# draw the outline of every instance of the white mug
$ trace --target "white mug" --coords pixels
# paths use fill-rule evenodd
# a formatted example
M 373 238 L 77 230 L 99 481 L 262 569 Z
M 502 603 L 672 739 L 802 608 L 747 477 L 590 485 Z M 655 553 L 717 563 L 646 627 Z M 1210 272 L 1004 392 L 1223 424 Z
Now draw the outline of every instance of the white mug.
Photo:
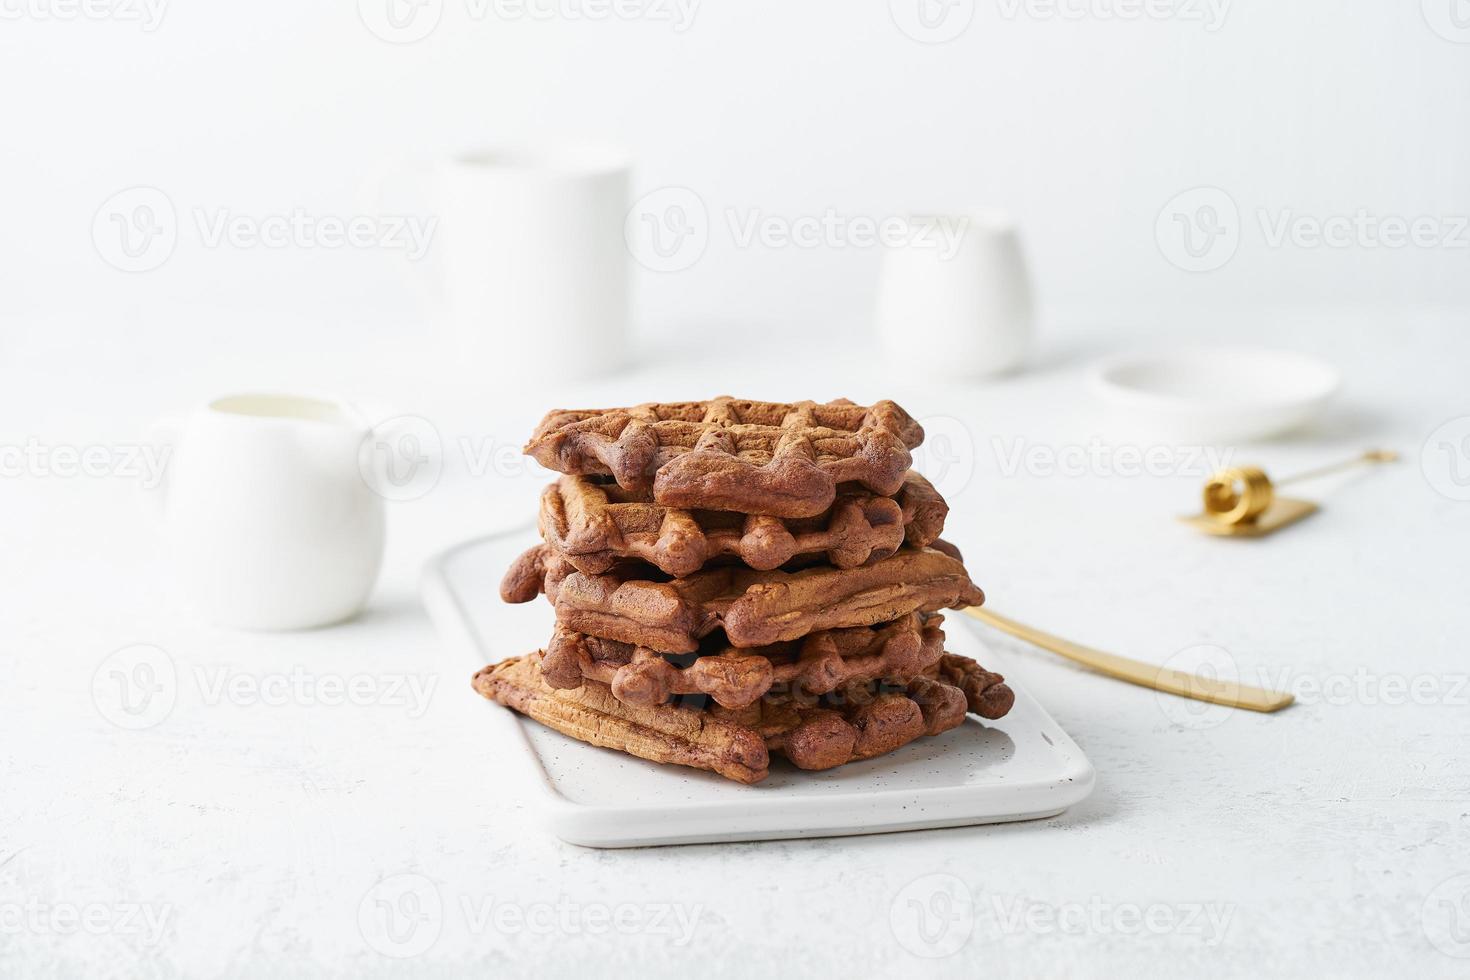
M 447 307 L 461 349 L 480 366 L 511 365 L 518 372 L 583 378 L 615 367 L 625 359 L 629 316 L 629 256 L 622 231 L 628 209 L 630 169 L 625 159 L 611 150 L 583 147 L 538 152 L 501 151 L 462 156 L 440 167 L 441 227 Z
M 161 499 L 176 571 L 210 620 L 222 626 L 268 630 L 302 629 L 339 622 L 361 610 L 378 576 L 385 539 L 384 504 L 358 463 L 370 429 L 351 406 L 336 401 L 285 395 L 245 394 L 218 399 L 176 424 L 160 423 L 175 436 Z
M 876 300 L 876 326 L 880 343 L 891 356 L 911 356 L 915 349 L 939 354 L 927 362 L 939 374 L 960 378 L 991 376 L 1019 368 L 1032 347 L 1035 327 L 1034 302 L 1026 264 L 1014 223 L 1001 214 L 981 211 L 910 219 L 907 235 L 885 245 Z

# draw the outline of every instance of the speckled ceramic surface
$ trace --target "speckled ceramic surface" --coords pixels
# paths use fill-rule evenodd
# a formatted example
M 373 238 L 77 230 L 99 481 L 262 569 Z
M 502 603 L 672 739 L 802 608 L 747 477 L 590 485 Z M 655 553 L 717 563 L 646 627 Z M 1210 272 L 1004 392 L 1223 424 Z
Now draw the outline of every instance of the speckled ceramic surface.
M 817 773 L 800 771 L 783 762 L 773 762 L 770 777 L 756 786 L 742 786 L 705 772 L 656 764 L 576 741 L 486 701 L 476 705 L 488 737 L 504 739 L 508 755 L 524 756 L 519 777 L 509 762 L 510 778 L 525 778 L 539 786 L 547 827 L 564 840 L 588 846 L 611 847 L 860 834 L 1023 820 L 1054 815 L 1086 797 L 1094 783 L 1093 768 L 1077 746 L 1024 690 L 1016 687 L 1016 705 L 1004 719 L 983 724 L 972 716 L 963 726 L 937 737 L 922 739 L 885 756 Z M 438 556 L 426 566 L 423 595 L 450 656 L 463 661 L 465 701 L 480 702 L 467 680 L 476 667 L 543 646 L 552 629 L 552 609 L 543 601 L 516 607 L 500 602 L 495 588 L 505 568 L 534 538 L 534 531 L 526 529 L 467 542 Z M 1007 668 L 996 651 L 984 647 L 971 625 L 954 614 L 946 618 L 947 648 L 1005 673 Z

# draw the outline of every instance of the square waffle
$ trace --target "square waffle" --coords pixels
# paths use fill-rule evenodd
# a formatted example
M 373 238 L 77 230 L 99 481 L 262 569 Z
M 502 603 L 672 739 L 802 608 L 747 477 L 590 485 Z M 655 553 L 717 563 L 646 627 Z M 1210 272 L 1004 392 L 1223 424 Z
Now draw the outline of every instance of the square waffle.
M 558 689 L 576 688 L 588 680 L 606 684 L 620 701 L 634 706 L 655 706 L 681 695 L 707 695 L 723 708 L 737 709 L 750 705 L 773 690 L 787 690 L 813 695 L 827 694 L 849 683 L 918 676 L 939 664 L 943 653 L 942 616 L 913 614 L 883 625 L 816 631 L 799 640 L 746 649 L 731 647 L 718 632 L 705 639 L 699 654 L 671 658 L 651 650 L 558 627 L 540 667 L 547 684 Z
M 648 578 L 646 570 L 621 565 L 600 576 L 576 572 L 545 545 L 534 546 L 516 561 L 501 584 L 501 597 L 512 602 L 528 601 L 542 591 L 553 601 L 560 626 L 664 653 L 694 653 L 702 638 L 722 628 L 732 646 L 749 648 L 798 639 L 814 631 L 880 624 L 914 613 L 982 604 L 985 598 L 951 548 L 941 541 L 926 549 L 905 548 L 888 557 L 850 570 L 821 565 L 795 571 L 751 569 L 740 565 L 711 566 L 685 577 L 660 581 Z
M 888 753 L 924 735 L 935 735 L 960 725 L 971 706 L 967 692 L 938 670 L 904 684 L 854 683 L 822 698 L 765 698 L 735 712 L 703 705 L 667 704 L 654 707 L 631 706 L 618 700 L 607 686 L 593 681 L 574 689 L 552 689 L 541 676 L 541 653 L 524 657 L 513 657 L 479 671 L 472 680 L 477 692 L 566 735 L 597 746 L 612 748 L 649 760 L 709 770 L 741 783 L 757 783 L 768 774 L 771 753 L 782 755 L 800 768 L 819 770 Z M 984 673 L 972 660 L 946 655 L 951 674 Z M 997 677 L 992 689 L 1005 687 Z
M 791 518 L 669 507 L 655 502 L 651 490 L 626 490 L 604 479 L 582 476 L 564 476 L 543 491 L 538 522 L 545 542 L 579 571 L 601 575 L 622 558 L 640 559 L 675 577 L 692 574 L 714 559 L 735 558 L 754 569 L 775 569 L 799 557 L 822 557 L 838 568 L 849 568 L 894 552 L 905 543 L 918 549 L 929 545 L 941 535 L 949 506 L 927 480 L 911 470 L 894 497 L 881 496 L 854 484 L 839 491 L 832 507 L 817 517 Z
M 839 484 L 853 482 L 885 497 L 898 491 L 911 464 L 910 451 L 923 441 L 923 428 L 893 401 L 881 401 L 868 408 L 848 401 L 777 403 L 719 397 L 708 401 L 644 404 L 628 408 L 553 411 L 542 420 L 524 451 L 548 468 L 571 475 L 608 475 L 624 490 L 651 489 L 654 501 L 665 506 L 732 511 L 792 518 L 816 516 L 831 507 Z

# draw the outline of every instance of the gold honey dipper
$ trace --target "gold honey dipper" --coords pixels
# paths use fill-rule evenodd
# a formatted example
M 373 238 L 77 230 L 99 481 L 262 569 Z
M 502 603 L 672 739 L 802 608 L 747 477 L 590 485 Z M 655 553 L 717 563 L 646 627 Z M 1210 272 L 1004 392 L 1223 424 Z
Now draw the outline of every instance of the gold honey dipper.
M 1214 474 L 1203 488 L 1203 513 L 1180 518 L 1185 522 L 1207 533 L 1219 536 L 1260 537 L 1293 523 L 1317 511 L 1320 507 L 1314 502 L 1276 496 L 1275 487 L 1315 478 L 1359 465 L 1391 462 L 1400 458 L 1396 451 L 1375 449 L 1366 451 L 1353 458 L 1299 473 L 1273 482 L 1260 467 L 1248 466 L 1227 468 Z

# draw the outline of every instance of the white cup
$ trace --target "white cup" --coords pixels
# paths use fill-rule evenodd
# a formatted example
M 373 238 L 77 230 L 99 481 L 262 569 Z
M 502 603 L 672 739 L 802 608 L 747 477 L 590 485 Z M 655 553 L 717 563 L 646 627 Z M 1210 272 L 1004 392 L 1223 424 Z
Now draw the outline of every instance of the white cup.
M 371 486 L 358 461 L 371 428 L 346 403 L 286 395 L 245 394 L 218 399 L 178 423 L 159 423 L 174 444 L 160 498 L 177 573 L 209 620 L 219 625 L 246 629 L 281 630 L 315 627 L 345 620 L 362 608 L 377 578 L 384 546 L 385 523 L 383 499 Z
M 885 246 L 879 279 L 875 320 L 880 345 L 892 356 L 910 356 L 916 348 L 940 355 L 925 362 L 937 373 L 960 379 L 995 375 L 1019 368 L 1031 349 L 1035 330 L 1034 302 L 1027 267 L 1014 223 L 1001 214 L 979 211 L 911 218 L 908 235 Z
M 560 376 L 585 377 L 616 367 L 626 356 L 629 310 L 629 260 L 623 234 L 631 171 L 624 157 L 606 149 L 579 147 L 540 152 L 496 151 L 463 156 L 440 167 L 441 221 L 447 306 L 461 349 L 482 366 L 507 365 L 522 373 L 549 370 Z

